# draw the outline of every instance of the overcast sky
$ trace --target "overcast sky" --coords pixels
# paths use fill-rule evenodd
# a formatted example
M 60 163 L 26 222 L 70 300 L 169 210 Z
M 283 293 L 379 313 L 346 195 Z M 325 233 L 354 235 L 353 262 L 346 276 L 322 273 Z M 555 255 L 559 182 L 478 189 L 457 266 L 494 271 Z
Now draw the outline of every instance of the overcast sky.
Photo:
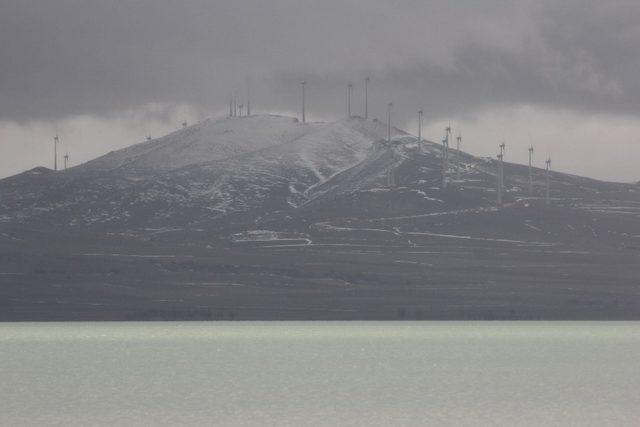
M 395 102 L 394 122 L 413 133 L 417 109 L 425 109 L 427 137 L 439 141 L 449 120 L 463 135 L 465 148 L 476 155 L 495 155 L 499 142 L 506 140 L 508 160 L 525 162 L 529 143 L 536 145 L 539 165 L 549 151 L 557 169 L 604 179 L 627 181 L 640 181 L 640 4 L 637 0 L 589 1 L 567 0 L 486 0 L 482 1 L 370 0 L 0 0 L 0 176 L 6 176 L 34 166 L 52 164 L 52 137 L 57 130 L 73 164 L 177 128 L 182 121 L 226 114 L 229 92 L 234 89 L 243 94 L 251 84 L 254 112 L 298 113 L 300 79 L 308 81 L 308 109 L 311 120 L 333 120 L 345 115 L 345 87 L 348 82 L 355 84 L 354 112 L 362 110 L 362 79 L 370 75 L 371 116 L 383 117 L 387 101 Z

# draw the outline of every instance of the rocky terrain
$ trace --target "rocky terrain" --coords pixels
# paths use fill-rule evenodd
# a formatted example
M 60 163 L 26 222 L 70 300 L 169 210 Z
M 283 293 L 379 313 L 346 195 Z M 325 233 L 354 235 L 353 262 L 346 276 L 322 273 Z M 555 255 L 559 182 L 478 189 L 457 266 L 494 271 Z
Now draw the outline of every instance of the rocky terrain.
M 442 188 L 442 146 L 394 129 L 391 144 L 386 141 L 386 127 L 380 122 L 354 118 L 331 123 L 299 123 L 293 118 L 266 115 L 204 121 L 166 136 L 115 152 L 62 172 L 38 168 L 0 181 L 0 320 L 254 319 L 640 319 L 640 187 L 636 184 L 611 183 L 555 172 L 551 175 L 551 204 L 545 204 L 545 170 L 534 169 L 534 191 L 528 192 L 528 167 L 505 162 L 505 191 L 503 205 L 496 205 L 497 161 L 450 150 L 447 188 Z

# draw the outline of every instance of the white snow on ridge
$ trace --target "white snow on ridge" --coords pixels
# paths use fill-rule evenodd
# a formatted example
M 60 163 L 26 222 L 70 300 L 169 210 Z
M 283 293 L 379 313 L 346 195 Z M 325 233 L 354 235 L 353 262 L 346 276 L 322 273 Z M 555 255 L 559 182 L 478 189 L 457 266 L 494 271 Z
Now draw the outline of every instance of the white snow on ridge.
M 113 152 L 75 168 L 77 172 L 101 173 L 107 171 L 116 171 L 122 178 L 123 189 L 136 192 L 130 200 L 143 205 L 173 203 L 203 206 L 222 215 L 255 209 L 267 201 L 283 202 L 290 208 L 299 207 L 309 200 L 309 190 L 359 163 L 367 157 L 374 143 L 386 138 L 386 127 L 379 122 L 355 118 L 329 123 L 300 123 L 294 118 L 267 115 L 207 120 L 163 137 Z M 99 222 L 104 222 L 105 218 L 95 218 Z
M 369 154 L 374 142 L 384 138 L 385 128 L 378 123 L 355 118 L 338 121 L 334 123 L 305 125 L 305 132 L 297 137 L 282 143 L 248 153 L 220 162 L 211 163 L 212 171 L 224 169 L 228 175 L 225 183 L 218 187 L 218 195 L 222 198 L 235 201 L 236 205 L 246 194 L 246 188 L 241 195 L 232 186 L 237 182 L 243 182 L 245 186 L 256 185 L 261 187 L 261 192 L 279 191 L 277 188 L 287 191 L 286 203 L 293 208 L 299 207 L 308 201 L 311 190 L 364 160 Z M 223 196 L 234 193 L 233 197 Z
M 134 145 L 108 154 L 85 164 L 81 168 L 93 170 L 110 170 L 125 166 L 136 169 L 147 170 L 172 170 L 195 164 L 205 163 L 228 158 L 292 141 L 314 130 L 323 124 L 302 124 L 291 118 L 278 116 L 258 115 L 259 116 L 216 119 L 210 119 L 154 140 Z
M 215 182 L 208 181 L 205 176 L 203 186 L 196 181 L 185 190 L 193 197 L 210 200 L 211 206 L 222 211 L 244 209 L 252 204 L 251 199 L 256 200 L 284 185 L 290 194 L 285 201 L 294 208 L 303 204 L 308 200 L 308 191 L 364 160 L 375 143 L 386 138 L 386 127 L 378 122 L 356 118 L 340 120 L 332 123 L 299 123 L 294 118 L 266 115 L 208 120 L 158 139 L 140 144 L 103 156 L 80 167 L 86 170 L 111 170 L 123 167 L 127 170 L 159 172 L 170 171 L 194 165 L 202 165 L 213 173 L 225 171 Z M 398 130 L 394 136 L 402 135 Z
M 331 178 L 365 159 L 374 142 L 384 138 L 384 130 L 380 123 L 355 119 L 342 120 L 317 130 L 306 135 L 296 142 L 298 146 L 296 164 L 309 169 L 316 175 L 318 181 L 313 187 L 320 185 Z

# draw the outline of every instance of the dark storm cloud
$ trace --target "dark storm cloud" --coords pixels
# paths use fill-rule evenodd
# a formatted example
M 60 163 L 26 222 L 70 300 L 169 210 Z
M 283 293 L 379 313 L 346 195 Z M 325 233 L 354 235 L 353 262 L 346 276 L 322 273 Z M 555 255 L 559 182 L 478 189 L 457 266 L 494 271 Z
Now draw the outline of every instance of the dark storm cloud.
M 640 41 L 640 2 L 616 2 L 603 4 L 592 2 L 569 1 L 557 5 L 553 4 L 531 10 L 535 31 L 525 36 L 517 50 L 483 43 L 482 38 L 471 40 L 452 48 L 450 64 L 442 64 L 432 61 L 409 61 L 381 70 L 376 77 L 379 106 L 385 106 L 387 101 L 395 101 L 401 110 L 420 106 L 434 119 L 481 110 L 486 108 L 522 104 L 573 109 L 579 112 L 636 115 L 640 114 L 640 80 L 636 77 L 640 69 L 640 57 L 637 52 Z M 328 110 L 336 96 L 335 85 L 346 80 L 341 74 L 314 76 L 307 75 L 305 79 L 316 82 L 316 95 Z M 277 91 L 284 91 L 296 77 L 285 74 L 275 77 Z M 367 74 L 366 70 L 361 70 L 360 76 Z
M 372 102 L 376 102 L 375 114 L 391 99 L 406 113 L 420 105 L 433 118 L 457 112 L 472 112 L 499 105 L 526 104 L 633 115 L 640 113 L 640 89 L 637 77 L 640 64 L 637 48 L 640 44 L 640 3 L 629 1 L 598 2 L 584 1 L 542 2 L 400 1 L 257 1 L 153 0 L 119 1 L 63 0 L 0 0 L 0 120 L 52 119 L 79 114 L 103 115 L 152 102 L 189 104 L 209 109 L 222 108 L 232 87 L 241 89 L 249 78 L 261 108 L 294 109 L 298 102 L 297 82 L 303 77 L 310 81 L 310 98 L 317 114 L 337 114 L 344 110 L 344 85 L 350 80 L 358 85 L 365 74 L 372 74 Z

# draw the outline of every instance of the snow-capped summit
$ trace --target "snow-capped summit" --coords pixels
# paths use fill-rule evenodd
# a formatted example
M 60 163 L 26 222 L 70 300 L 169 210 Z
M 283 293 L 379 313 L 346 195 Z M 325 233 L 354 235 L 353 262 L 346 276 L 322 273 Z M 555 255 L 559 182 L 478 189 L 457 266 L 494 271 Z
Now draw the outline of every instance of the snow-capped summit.
M 300 150 L 301 161 L 310 157 L 315 149 L 330 155 L 335 147 L 331 145 L 331 141 L 355 142 L 354 138 L 360 140 L 358 146 L 349 145 L 351 149 L 360 150 L 363 141 L 366 149 L 374 141 L 386 136 L 386 128 L 379 123 L 356 118 L 330 123 L 301 123 L 295 118 L 273 115 L 256 115 L 247 117 L 237 117 L 217 119 L 208 119 L 162 137 L 134 145 L 108 154 L 86 163 L 79 168 L 86 170 L 113 170 L 119 168 L 142 171 L 169 171 L 193 165 L 208 163 L 231 158 L 271 148 L 282 147 L 283 151 Z
M 303 125 L 293 118 L 270 115 L 255 115 L 257 116 L 214 119 L 209 119 L 174 132 L 165 136 L 131 146 L 108 154 L 86 163 L 82 168 L 96 170 L 109 170 L 120 168 L 143 170 L 172 170 L 187 166 L 220 160 L 290 142 L 316 129 L 319 125 L 311 124 Z

